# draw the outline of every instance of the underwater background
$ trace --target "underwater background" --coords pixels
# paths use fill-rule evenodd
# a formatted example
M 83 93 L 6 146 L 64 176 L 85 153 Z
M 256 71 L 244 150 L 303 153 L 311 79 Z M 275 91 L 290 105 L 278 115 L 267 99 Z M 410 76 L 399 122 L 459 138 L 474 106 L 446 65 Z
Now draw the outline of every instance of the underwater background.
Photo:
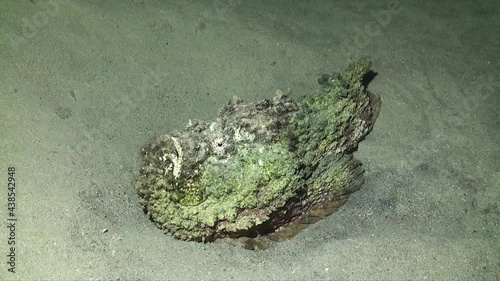
M 150 0 L 104 1 L 39 0 L 1 1 L 0 17 L 0 183 L 0 219 L 16 218 L 14 231 L 4 226 L 0 231 L 0 279 L 87 280 L 91 279 L 116 280 L 305 280 L 320 279 L 351 280 L 500 280 L 500 95 L 500 51 L 500 1 L 292 1 L 238 0 L 174 1 Z M 291 239 L 274 245 L 266 251 L 252 251 L 233 246 L 180 241 L 161 233 L 143 212 L 133 185 L 140 166 L 140 148 L 157 136 L 185 127 L 189 119 L 214 120 L 218 111 L 234 94 L 250 102 L 272 97 L 277 90 L 290 91 L 293 99 L 316 92 L 320 75 L 341 70 L 358 57 L 368 57 L 376 74 L 367 87 L 382 97 L 382 107 L 373 131 L 361 142 L 355 156 L 364 164 L 365 184 L 335 213 L 310 227 Z M 15 209 L 9 209 L 9 198 L 15 198 Z M 15 180 L 15 191 L 7 186 Z

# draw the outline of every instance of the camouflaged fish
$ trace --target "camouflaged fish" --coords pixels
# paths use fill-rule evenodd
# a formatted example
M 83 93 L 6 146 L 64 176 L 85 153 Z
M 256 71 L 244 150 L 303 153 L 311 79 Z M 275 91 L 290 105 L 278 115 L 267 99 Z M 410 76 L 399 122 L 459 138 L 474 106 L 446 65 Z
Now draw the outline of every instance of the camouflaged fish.
M 363 181 L 361 164 L 351 156 L 358 144 L 371 130 L 380 109 L 380 97 L 366 89 L 363 79 L 370 70 L 371 63 L 364 58 L 350 64 L 346 72 L 320 76 L 318 80 L 322 85 L 320 89 L 296 101 L 279 91 L 274 98 L 248 103 L 237 97 L 232 98 L 220 111 L 217 119 L 213 121 L 190 121 L 186 129 L 162 135 L 142 148 L 143 163 L 135 185 L 145 212 L 164 232 L 182 240 L 205 242 L 215 241 L 242 245 L 248 249 L 266 249 L 271 242 L 290 238 L 309 225 L 332 213 L 343 204 L 351 193 L 359 189 Z

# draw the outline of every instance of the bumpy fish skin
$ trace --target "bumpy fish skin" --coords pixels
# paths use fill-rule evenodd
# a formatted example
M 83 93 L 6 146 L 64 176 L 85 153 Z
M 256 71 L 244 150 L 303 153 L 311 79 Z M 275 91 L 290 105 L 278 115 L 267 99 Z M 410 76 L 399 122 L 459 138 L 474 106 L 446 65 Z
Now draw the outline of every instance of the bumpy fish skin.
M 166 233 L 183 240 L 205 242 L 220 241 L 239 244 L 248 249 L 266 249 L 271 241 L 278 241 L 292 237 L 305 227 L 332 213 L 345 202 L 349 194 L 359 189 L 363 182 L 361 164 L 351 156 L 358 144 L 371 130 L 380 109 L 380 98 L 366 89 L 362 80 L 372 65 L 364 58 L 351 64 L 345 72 L 328 76 L 320 90 L 297 101 L 291 99 L 279 91 L 273 99 L 249 104 L 234 96 L 220 111 L 218 118 L 214 122 L 190 121 L 186 129 L 161 136 L 142 148 L 143 162 L 136 185 L 145 213 Z

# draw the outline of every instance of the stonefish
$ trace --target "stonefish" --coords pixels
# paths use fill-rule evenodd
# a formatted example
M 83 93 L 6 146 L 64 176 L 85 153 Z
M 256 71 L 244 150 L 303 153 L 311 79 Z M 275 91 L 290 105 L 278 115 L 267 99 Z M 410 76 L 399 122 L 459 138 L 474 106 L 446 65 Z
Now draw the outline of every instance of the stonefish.
M 324 75 L 318 80 L 322 85 L 320 89 L 296 101 L 279 91 L 272 100 L 265 99 L 254 103 L 245 102 L 238 97 L 232 98 L 220 111 L 217 119 L 213 121 L 190 121 L 186 129 L 169 133 L 158 137 L 142 148 L 142 165 L 135 185 L 144 210 L 160 229 L 178 239 L 202 242 L 221 242 L 238 244 L 248 249 L 266 249 L 272 241 L 278 241 L 292 237 L 309 225 L 332 213 L 343 204 L 351 193 L 359 189 L 363 182 L 363 170 L 360 163 L 351 156 L 358 144 L 371 130 L 380 109 L 380 97 L 366 89 L 363 79 L 370 69 L 372 63 L 364 58 L 350 64 L 345 72 Z

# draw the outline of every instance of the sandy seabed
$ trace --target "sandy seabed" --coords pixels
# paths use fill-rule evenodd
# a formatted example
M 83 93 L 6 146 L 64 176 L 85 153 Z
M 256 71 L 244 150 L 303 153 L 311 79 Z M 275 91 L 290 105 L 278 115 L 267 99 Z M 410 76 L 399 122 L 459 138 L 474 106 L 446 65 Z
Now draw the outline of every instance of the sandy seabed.
M 119 0 L 107 1 L 34 0 L 28 1 L 5 1 L 0 12 L 0 161 L 1 167 L 0 218 L 8 223 L 0 232 L 1 280 L 324 280 L 500 280 L 500 144 L 499 91 L 500 1 L 427 1 L 325 1 L 208 0 L 204 1 Z M 272 97 L 277 89 L 291 89 L 293 98 L 315 91 L 319 75 L 344 69 L 351 60 L 362 55 L 371 58 L 376 75 L 368 87 L 383 98 L 382 110 L 373 131 L 361 144 L 355 156 L 364 163 L 366 184 L 336 213 L 293 238 L 260 253 L 229 246 L 178 241 L 160 232 L 141 210 L 133 185 L 139 166 L 139 148 L 156 136 L 185 126 L 189 119 L 213 119 L 222 105 L 235 94 L 249 101 Z M 9 167 L 15 188 L 9 187 Z

